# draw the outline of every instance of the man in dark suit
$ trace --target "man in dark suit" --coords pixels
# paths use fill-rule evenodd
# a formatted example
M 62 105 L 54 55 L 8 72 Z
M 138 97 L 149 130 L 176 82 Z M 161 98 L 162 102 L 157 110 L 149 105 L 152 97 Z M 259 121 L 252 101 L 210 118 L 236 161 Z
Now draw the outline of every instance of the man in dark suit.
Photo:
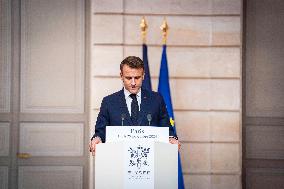
M 129 56 L 122 61 L 120 65 L 120 75 L 124 85 L 123 89 L 115 93 L 105 97 L 102 102 L 99 114 L 97 118 L 95 129 L 95 133 L 92 138 L 90 144 L 90 151 L 94 154 L 97 143 L 105 142 L 105 134 L 106 126 L 122 126 L 120 125 L 129 126 L 143 126 L 147 125 L 163 127 L 169 127 L 169 142 L 173 144 L 178 144 L 180 145 L 171 125 L 170 124 L 169 118 L 163 98 L 159 93 L 146 90 L 141 88 L 144 77 L 144 66 L 143 62 L 139 57 Z

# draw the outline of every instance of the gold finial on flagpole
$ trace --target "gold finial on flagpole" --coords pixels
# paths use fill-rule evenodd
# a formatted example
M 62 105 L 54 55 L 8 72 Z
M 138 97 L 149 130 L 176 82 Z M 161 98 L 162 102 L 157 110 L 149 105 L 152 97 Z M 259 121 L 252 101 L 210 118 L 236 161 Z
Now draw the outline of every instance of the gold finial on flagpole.
M 146 42 L 146 37 L 148 25 L 147 24 L 145 17 L 143 15 L 143 17 L 140 24 L 141 31 L 141 35 L 143 44 L 147 43 Z
M 163 44 L 166 44 L 167 40 L 167 38 L 169 27 L 165 18 L 164 19 L 163 23 L 160 27 L 161 31 L 162 29 L 163 39 Z

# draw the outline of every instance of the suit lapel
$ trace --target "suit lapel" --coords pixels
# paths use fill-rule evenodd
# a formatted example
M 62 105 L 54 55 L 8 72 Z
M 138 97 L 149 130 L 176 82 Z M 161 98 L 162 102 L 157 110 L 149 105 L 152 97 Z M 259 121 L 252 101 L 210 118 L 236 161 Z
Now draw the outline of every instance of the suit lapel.
M 142 90 L 141 93 L 141 99 L 140 110 L 138 120 L 138 125 L 141 125 L 143 118 L 147 117 L 147 115 L 149 112 L 149 110 L 148 110 L 150 106 L 150 97 L 147 91 L 145 90 L 140 89 Z
M 124 125 L 130 126 L 128 125 L 133 125 L 132 121 L 131 120 L 129 112 L 127 107 L 124 93 L 123 89 L 122 89 L 119 94 L 119 102 L 121 111 L 122 112 L 120 113 L 125 115 L 125 118 Z M 127 124 L 128 123 L 130 124 Z

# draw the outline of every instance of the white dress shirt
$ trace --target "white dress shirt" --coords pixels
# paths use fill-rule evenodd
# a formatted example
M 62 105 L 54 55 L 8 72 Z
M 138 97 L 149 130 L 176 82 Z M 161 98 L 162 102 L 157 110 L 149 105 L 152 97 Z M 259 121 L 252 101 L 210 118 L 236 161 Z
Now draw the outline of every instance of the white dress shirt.
M 124 93 L 127 106 L 130 116 L 131 116 L 131 106 L 132 98 L 130 97 L 131 93 L 127 90 L 124 88 Z M 136 96 L 137 98 L 139 109 L 140 112 L 141 97 L 141 89 L 140 89 Z

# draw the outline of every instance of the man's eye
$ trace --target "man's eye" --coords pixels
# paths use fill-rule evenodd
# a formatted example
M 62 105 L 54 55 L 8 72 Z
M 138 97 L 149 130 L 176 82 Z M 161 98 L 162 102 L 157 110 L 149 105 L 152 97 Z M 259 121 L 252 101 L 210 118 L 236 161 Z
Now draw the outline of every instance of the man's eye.
M 138 76 L 136 77 L 134 78 L 136 79 L 140 79 L 142 77 Z
M 126 77 L 127 80 L 131 80 L 131 77 Z

